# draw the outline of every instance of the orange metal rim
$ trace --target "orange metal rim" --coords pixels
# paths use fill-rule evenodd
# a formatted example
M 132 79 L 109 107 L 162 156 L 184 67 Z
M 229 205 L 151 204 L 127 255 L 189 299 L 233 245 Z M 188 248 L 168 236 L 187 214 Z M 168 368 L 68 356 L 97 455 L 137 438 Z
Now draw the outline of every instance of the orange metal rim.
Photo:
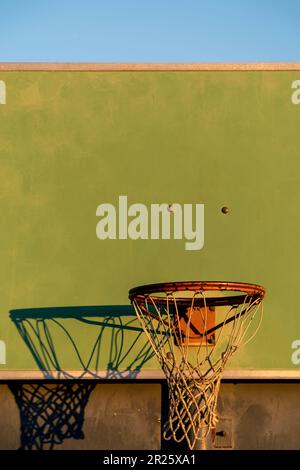
M 241 282 L 209 281 L 182 281 L 180 282 L 171 282 L 152 284 L 140 286 L 130 289 L 129 294 L 129 299 L 132 301 L 136 300 L 139 301 L 151 294 L 160 293 L 171 294 L 175 292 L 186 291 L 198 292 L 217 291 L 238 292 L 243 294 L 241 295 L 235 295 L 227 297 L 222 300 L 218 297 L 214 298 L 209 298 L 210 302 L 223 303 L 228 303 L 229 304 L 238 302 L 245 298 L 245 295 L 250 295 L 258 298 L 263 299 L 265 295 L 265 289 L 262 285 Z

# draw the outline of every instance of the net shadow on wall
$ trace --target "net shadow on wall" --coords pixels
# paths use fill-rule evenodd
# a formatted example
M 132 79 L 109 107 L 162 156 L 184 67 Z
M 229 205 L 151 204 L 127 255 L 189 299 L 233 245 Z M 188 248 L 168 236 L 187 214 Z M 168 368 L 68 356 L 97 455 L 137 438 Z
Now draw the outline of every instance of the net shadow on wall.
M 146 362 L 154 356 L 151 346 L 148 342 L 131 306 L 76 306 L 74 307 L 54 307 L 10 310 L 10 317 L 31 353 L 40 370 L 46 379 L 75 378 L 79 379 L 88 378 L 98 378 L 105 379 L 120 378 L 135 379 Z
M 154 355 L 141 327 L 131 306 L 78 306 L 74 307 L 65 307 L 22 309 L 10 311 L 10 317 L 18 330 L 44 377 L 52 382 L 29 383 L 15 382 L 9 385 L 19 409 L 21 425 L 21 449 L 51 449 L 69 438 L 80 439 L 84 438 L 83 428 L 85 407 L 96 384 L 96 380 L 80 380 L 84 379 L 107 379 L 122 378 L 133 379 L 137 377 L 144 364 Z
M 8 385 L 14 396 L 19 409 L 21 426 L 20 439 L 20 449 L 25 450 L 52 450 L 55 446 L 63 443 L 65 439 L 84 439 L 84 434 L 83 429 L 85 408 L 91 393 L 97 384 L 90 381 L 76 383 L 69 381 L 65 381 L 58 383 L 27 383 L 13 382 Z

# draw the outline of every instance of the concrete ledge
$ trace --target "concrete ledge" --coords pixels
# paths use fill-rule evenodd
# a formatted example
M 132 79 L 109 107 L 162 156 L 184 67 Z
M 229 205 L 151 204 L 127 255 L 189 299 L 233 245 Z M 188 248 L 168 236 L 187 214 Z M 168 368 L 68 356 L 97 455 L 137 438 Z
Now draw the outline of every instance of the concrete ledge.
M 166 378 L 161 370 L 143 370 L 137 373 L 134 371 L 123 371 L 117 372 L 113 371 L 101 370 L 96 373 L 85 373 L 84 376 L 82 371 L 74 370 L 68 370 L 63 374 L 56 371 L 52 371 L 44 375 L 40 370 L 0 370 L 0 381 L 13 380 L 58 380 L 87 379 L 128 380 L 132 380 L 136 379 L 143 380 L 160 380 Z M 222 379 L 229 380 L 295 380 L 300 379 L 300 369 L 290 370 L 276 369 L 272 370 L 268 369 L 263 369 L 259 370 L 225 370 Z
M 300 70 L 300 62 L 261 62 L 235 63 L 231 62 L 225 63 L 206 63 L 202 62 L 188 63 L 87 63 L 78 63 L 74 62 L 68 63 L 53 63 L 47 62 L 43 63 L 29 62 L 2 62 L 0 65 L 0 71 L 90 71 L 106 72 L 117 71 L 121 72 L 132 71 L 138 72 L 141 71 L 185 71 L 187 72 L 200 71 L 285 71 Z

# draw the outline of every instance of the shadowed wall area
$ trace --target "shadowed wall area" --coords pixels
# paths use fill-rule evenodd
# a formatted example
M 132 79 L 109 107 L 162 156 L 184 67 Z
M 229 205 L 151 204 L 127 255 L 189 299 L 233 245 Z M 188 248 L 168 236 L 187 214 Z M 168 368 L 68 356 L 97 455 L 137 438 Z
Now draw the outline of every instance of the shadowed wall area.
M 97 384 L 88 402 L 85 412 L 85 418 L 82 429 L 84 435 L 83 439 L 67 439 L 62 444 L 53 446 L 56 449 L 133 449 L 160 449 L 161 443 L 161 388 L 160 384 L 150 383 L 125 384 L 116 383 L 110 384 L 103 383 Z M 232 445 L 232 449 L 300 449 L 300 433 L 299 429 L 300 413 L 298 404 L 300 389 L 300 383 L 243 383 L 234 385 L 226 383 L 222 384 L 219 402 L 220 420 L 229 419 Z M 14 399 L 7 386 L 1 383 L 0 388 L 1 425 L 0 430 L 0 449 L 15 449 L 20 447 L 20 423 L 19 412 Z M 54 384 L 47 384 L 50 389 Z M 221 420 L 219 430 L 223 427 Z
M 53 446 L 56 449 L 133 449 L 159 449 L 161 444 L 161 386 L 155 383 L 139 384 L 132 383 L 126 384 L 115 383 L 111 384 L 102 383 L 97 384 L 89 400 L 85 410 L 85 418 L 82 429 L 85 438 L 77 440 L 72 438 L 65 440 L 62 444 Z M 231 433 L 232 449 L 300 449 L 300 410 L 298 405 L 300 389 L 300 383 L 248 383 L 232 384 L 226 383 L 221 386 L 219 406 L 221 420 L 225 419 L 229 421 L 229 429 Z M 15 449 L 20 447 L 20 424 L 19 411 L 13 396 L 6 385 L 0 384 L 0 398 L 1 402 L 0 417 L 1 422 L 0 433 L 0 449 Z M 222 429 L 222 420 L 218 429 Z
M 160 449 L 161 432 L 160 428 L 161 392 L 159 384 L 109 384 L 101 383 L 96 386 L 85 408 L 84 419 L 81 423 L 80 432 L 77 436 L 67 435 L 68 439 L 61 440 L 60 436 L 68 429 L 70 430 L 70 423 L 65 428 L 61 426 L 65 410 L 58 408 L 56 414 L 61 435 L 52 427 L 52 437 L 47 432 L 47 427 L 43 418 L 47 414 L 53 418 L 53 406 L 46 404 L 44 395 L 43 415 L 37 420 L 37 416 L 32 414 L 28 422 L 21 421 L 19 409 L 14 398 L 7 385 L 0 384 L 0 400 L 1 404 L 0 413 L 0 449 L 17 449 L 25 443 L 35 449 L 43 447 L 45 449 L 49 448 L 49 441 L 55 450 L 66 449 Z M 47 383 L 48 394 L 55 396 L 57 384 Z M 79 405 L 71 402 L 69 418 L 73 414 L 72 410 Z M 31 432 L 28 439 L 28 433 L 32 424 Z M 26 433 L 22 440 L 22 431 Z M 36 428 L 41 424 L 40 431 Z M 44 387 L 41 382 L 40 390 Z

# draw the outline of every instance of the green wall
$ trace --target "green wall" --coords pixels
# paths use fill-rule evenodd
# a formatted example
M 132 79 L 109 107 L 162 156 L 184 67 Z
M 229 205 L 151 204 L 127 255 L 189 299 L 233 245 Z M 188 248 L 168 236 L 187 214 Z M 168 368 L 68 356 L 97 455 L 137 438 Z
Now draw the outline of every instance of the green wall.
M 0 367 L 4 369 L 32 369 L 36 365 L 8 315 L 10 309 L 53 306 L 126 305 L 128 289 L 136 285 L 163 281 L 200 279 L 232 280 L 260 283 L 267 288 L 263 324 L 255 340 L 240 351 L 230 364 L 230 368 L 293 369 L 291 342 L 300 337 L 300 317 L 297 311 L 298 288 L 300 277 L 299 249 L 300 227 L 298 219 L 300 199 L 299 163 L 300 107 L 291 103 L 292 82 L 300 78 L 300 72 L 258 72 L 0 72 L 0 80 L 6 81 L 7 103 L 0 106 L 0 212 L 2 221 L 0 235 L 0 337 L 7 346 L 7 364 Z M 205 245 L 201 251 L 185 251 L 183 240 L 99 240 L 96 236 L 96 207 L 105 202 L 117 205 L 119 195 L 128 195 L 128 203 L 205 203 Z M 223 204 L 231 208 L 228 215 L 221 214 Z M 94 332 L 92 328 L 85 335 L 87 345 Z M 153 359 L 144 367 L 157 368 L 157 362 Z

